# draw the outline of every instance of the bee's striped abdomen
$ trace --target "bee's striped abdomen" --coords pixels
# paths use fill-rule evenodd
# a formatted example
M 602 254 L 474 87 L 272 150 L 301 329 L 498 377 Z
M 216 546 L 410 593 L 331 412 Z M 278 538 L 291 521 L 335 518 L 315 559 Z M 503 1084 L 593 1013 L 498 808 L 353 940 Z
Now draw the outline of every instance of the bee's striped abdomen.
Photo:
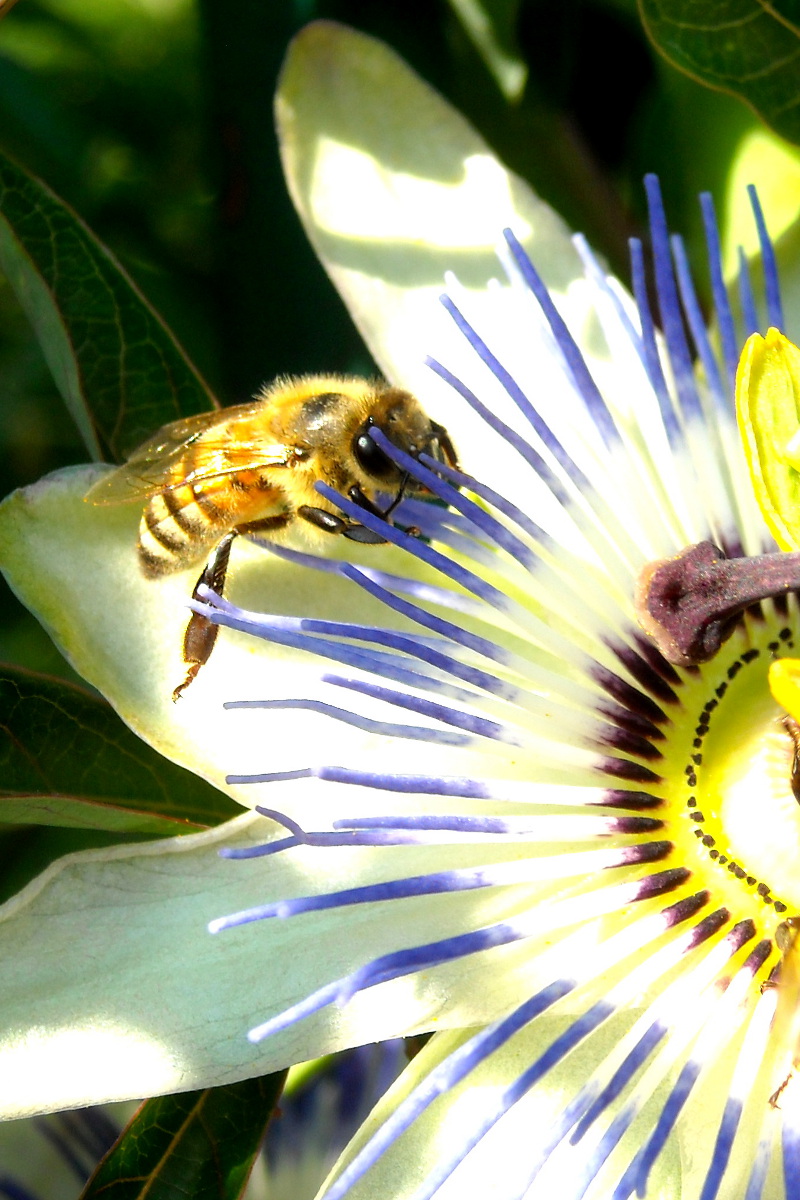
M 186 485 L 157 494 L 150 499 L 142 515 L 139 530 L 138 549 L 140 561 L 145 574 L 152 578 L 179 570 L 202 558 L 209 548 L 227 527 L 228 519 L 227 512 L 214 501 L 207 488 L 201 489 Z

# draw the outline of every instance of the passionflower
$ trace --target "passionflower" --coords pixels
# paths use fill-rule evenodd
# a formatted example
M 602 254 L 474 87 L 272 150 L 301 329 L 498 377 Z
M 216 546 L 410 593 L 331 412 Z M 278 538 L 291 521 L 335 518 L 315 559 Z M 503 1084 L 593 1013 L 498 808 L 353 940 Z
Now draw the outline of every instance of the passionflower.
M 121 1105 L 122 1112 L 97 1108 L 54 1114 L 31 1121 L 3 1122 L 0 1126 L 0 1185 L 3 1195 L 17 1200 L 72 1200 L 87 1183 L 99 1161 L 110 1149 L 120 1134 L 120 1121 L 130 1116 L 131 1105 Z
M 516 236 L 507 230 L 503 258 L 510 291 L 533 295 L 531 340 L 563 373 L 544 395 L 530 387 L 521 354 L 512 373 L 493 349 L 502 332 L 486 336 L 465 316 L 455 282 L 441 300 L 475 357 L 530 422 L 527 436 L 512 429 L 456 374 L 434 358 L 428 363 L 521 456 L 531 495 L 544 483 L 563 520 L 556 536 L 497 488 L 429 458 L 416 463 L 376 430 L 376 444 L 441 502 L 405 505 L 422 539 L 366 515 L 362 519 L 440 577 L 434 586 L 411 563 L 402 576 L 303 555 L 306 565 L 342 575 L 418 626 L 416 633 L 339 621 L 293 620 L 246 610 L 207 591 L 195 608 L 218 624 L 279 644 L 294 644 L 330 660 L 322 674 L 339 703 L 298 697 L 228 702 L 235 712 L 298 708 L 414 745 L 413 767 L 333 761 L 294 772 L 295 779 L 337 785 L 337 816 L 311 827 L 267 802 L 256 809 L 284 828 L 257 846 L 226 851 L 231 860 L 259 860 L 306 847 L 337 855 L 341 847 L 408 848 L 404 874 L 254 906 L 212 921 L 213 933 L 325 911 L 377 910 L 427 898 L 415 944 L 375 958 L 250 1029 L 257 1043 L 389 981 L 412 979 L 421 988 L 504 990 L 493 1021 L 436 1037 L 370 1119 L 327 1183 L 324 1198 L 398 1193 L 416 1198 L 485 1192 L 502 1156 L 495 1196 L 663 1194 L 676 1177 L 682 1195 L 752 1194 L 796 1186 L 794 1061 L 797 1054 L 797 736 L 769 690 L 769 666 L 793 649 L 796 622 L 788 557 L 774 552 L 751 493 L 737 434 L 732 384 L 740 339 L 721 280 L 712 205 L 702 198 L 722 352 L 714 352 L 699 313 L 680 241 L 669 237 L 656 179 L 647 179 L 661 343 L 647 297 L 640 246 L 633 246 L 636 305 L 627 303 L 580 242 L 609 343 L 627 347 L 643 371 L 634 407 L 617 409 L 613 391 L 601 390 Z M 783 324 L 774 263 L 766 236 L 762 246 L 772 325 Z M 456 932 L 447 928 L 449 900 L 487 892 Z M 229 776 L 236 785 L 287 785 L 287 772 Z M 343 702 L 348 693 L 380 702 L 371 717 Z M 420 769 L 420 749 L 433 746 L 440 767 Z M 691 368 L 696 355 L 706 370 L 702 386 Z M 357 518 L 358 507 L 339 497 L 344 512 Z
M 280 1108 L 268 1129 L 261 1157 L 254 1173 L 257 1194 L 259 1181 L 264 1194 L 272 1200 L 313 1200 L 335 1160 L 369 1114 L 370 1110 L 394 1080 L 408 1060 L 405 1044 L 397 1039 L 356 1048 L 331 1060 L 308 1079 L 302 1080 L 302 1068 L 290 1074 L 286 1089 L 281 1097 Z
M 437 1031 L 360 1129 L 322 1191 L 323 1197 L 666 1196 L 783 1196 L 799 1186 L 794 914 L 800 912 L 800 815 L 791 785 L 795 745 L 767 681 L 770 663 L 793 650 L 798 615 L 792 595 L 722 613 L 725 635 L 701 665 L 672 665 L 640 622 L 649 593 L 634 595 L 644 567 L 710 542 L 727 561 L 775 549 L 751 489 L 734 417 L 733 386 L 740 346 L 760 322 L 746 275 L 738 325 L 724 289 L 712 202 L 702 200 L 719 345 L 707 335 L 681 241 L 669 237 L 657 182 L 648 178 L 656 307 L 650 306 L 643 248 L 632 244 L 633 299 L 550 211 L 497 163 L 474 132 L 380 44 L 323 23 L 295 43 L 279 93 L 278 116 L 288 183 L 311 238 L 388 378 L 414 391 L 459 447 L 459 468 L 405 458 L 377 431 L 376 444 L 429 490 L 390 525 L 359 510 L 392 544 L 313 555 L 296 546 L 243 549 L 226 600 L 207 594 L 196 607 L 223 628 L 212 658 L 178 704 L 172 704 L 191 579 L 143 580 L 135 562 L 137 511 L 93 508 L 82 500 L 99 467 L 63 472 L 8 500 L 0 518 L 0 552 L 13 587 L 40 616 L 80 672 L 158 749 L 217 783 L 253 812 L 208 833 L 62 859 L 4 908 L 0 932 L 7 982 L 0 997 L 0 1075 L 5 1115 L 226 1082 L 390 1035 Z M 773 256 L 755 198 L 769 302 L 763 325 L 783 327 Z

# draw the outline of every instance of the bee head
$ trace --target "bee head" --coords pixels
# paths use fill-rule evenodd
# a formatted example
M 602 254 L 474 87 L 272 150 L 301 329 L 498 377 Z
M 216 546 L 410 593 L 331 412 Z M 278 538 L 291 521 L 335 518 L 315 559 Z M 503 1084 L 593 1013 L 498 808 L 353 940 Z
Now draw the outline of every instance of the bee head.
M 372 413 L 361 423 L 352 440 L 352 448 L 355 459 L 368 478 L 379 485 L 390 486 L 397 481 L 401 473 L 385 452 L 379 447 L 370 435 L 371 428 L 379 428 L 392 444 L 412 457 L 417 459 L 423 453 L 445 464 L 455 466 L 457 461 L 453 445 L 444 427 L 429 419 L 413 396 L 398 389 L 386 389 Z

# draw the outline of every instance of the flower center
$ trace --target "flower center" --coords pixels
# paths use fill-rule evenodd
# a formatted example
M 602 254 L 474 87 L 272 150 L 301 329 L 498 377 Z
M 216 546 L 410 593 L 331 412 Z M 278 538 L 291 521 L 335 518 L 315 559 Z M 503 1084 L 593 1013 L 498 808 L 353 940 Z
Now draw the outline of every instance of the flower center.
M 693 869 L 693 875 L 707 882 L 715 901 L 728 907 L 735 918 L 746 915 L 755 920 L 762 935 L 772 937 L 784 914 L 800 912 L 800 878 L 796 870 L 800 855 L 800 806 L 791 786 L 795 765 L 795 742 L 782 711 L 770 693 L 767 676 L 771 660 L 794 649 L 794 630 L 783 609 L 745 618 L 713 661 L 685 675 L 685 686 L 679 693 L 686 717 L 668 740 L 661 777 L 670 780 L 669 794 L 676 820 L 670 831 L 678 857 Z
M 800 555 L 783 553 L 730 559 L 712 542 L 701 542 L 672 558 L 648 564 L 640 574 L 635 597 L 640 620 L 669 661 L 685 667 L 705 663 L 688 685 L 687 706 L 694 688 L 700 688 L 695 731 L 683 763 L 683 803 L 692 837 L 712 862 L 727 903 L 736 911 L 746 891 L 777 914 L 800 911 L 800 883 L 795 866 L 800 859 L 800 815 L 796 725 L 772 698 L 767 679 L 770 662 L 794 649 L 793 625 L 787 618 L 787 596 L 799 586 Z M 775 605 L 762 607 L 742 619 L 744 610 L 769 597 L 779 597 Z

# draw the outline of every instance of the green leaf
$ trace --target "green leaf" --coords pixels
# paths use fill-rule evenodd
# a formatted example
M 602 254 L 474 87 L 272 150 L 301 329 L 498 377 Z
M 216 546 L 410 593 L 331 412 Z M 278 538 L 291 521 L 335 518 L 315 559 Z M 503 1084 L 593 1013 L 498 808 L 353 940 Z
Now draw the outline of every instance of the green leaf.
M 136 844 L 146 841 L 152 843 L 152 833 L 135 833 L 50 825 L 27 824 L 23 825 L 0 825 L 0 902 L 5 903 L 65 855 L 87 850 L 106 850 L 123 843 Z M 175 826 L 168 832 L 175 832 Z
M 0 154 L 0 264 L 35 329 L 49 367 L 92 456 L 120 462 L 141 441 L 168 421 L 212 408 L 216 401 L 165 325 L 107 249 L 92 234 L 74 212 L 41 183 Z
M 38 824 L 168 836 L 217 824 L 242 811 L 237 804 L 205 782 L 155 753 L 126 727 L 103 700 L 75 685 L 6 665 L 0 665 L 0 823 Z
M 285 1071 L 236 1084 L 149 1100 L 142 1106 L 81 1193 L 81 1200 L 135 1200 L 146 1195 L 152 1200 L 235 1200 L 242 1194 L 268 1124 L 281 1093 Z
M 736 393 L 737 418 L 755 494 L 765 520 L 781 549 L 796 550 L 800 548 L 800 350 L 776 329 L 770 329 L 765 338 L 753 333 L 744 347 L 737 372 Z
M 516 30 L 521 0 L 449 0 L 450 6 L 492 75 L 506 100 L 513 103 L 520 99 L 524 91 L 528 74 L 528 68 L 517 43 Z
M 800 72 L 797 65 L 800 52 L 800 5 L 789 0 L 780 5 L 760 3 L 756 0 L 718 0 L 712 5 L 706 0 L 639 0 L 640 11 L 645 28 L 656 47 L 674 66 L 708 86 L 736 95 L 750 105 L 765 122 L 790 141 L 800 142 Z

